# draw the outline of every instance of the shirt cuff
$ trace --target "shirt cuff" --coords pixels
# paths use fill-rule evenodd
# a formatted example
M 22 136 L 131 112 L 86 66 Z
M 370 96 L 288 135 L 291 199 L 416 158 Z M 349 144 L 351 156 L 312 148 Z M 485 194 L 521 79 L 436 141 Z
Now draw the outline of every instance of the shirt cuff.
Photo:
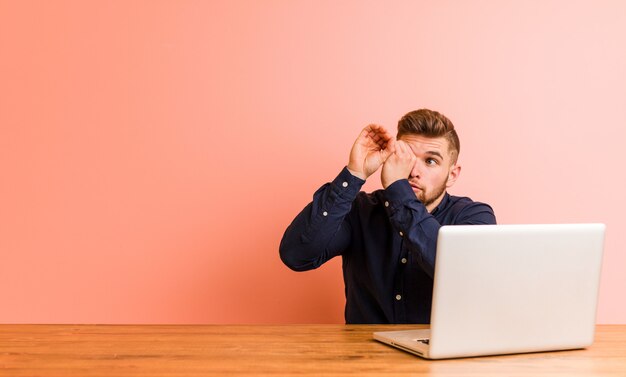
M 393 204 L 403 204 L 414 200 L 418 200 L 409 183 L 407 179 L 402 179 L 394 182 L 385 189 L 385 197 Z
M 351 174 L 347 168 L 348 167 L 344 167 L 339 174 L 331 183 L 334 191 L 341 197 L 355 197 L 359 193 L 361 188 L 366 181 Z

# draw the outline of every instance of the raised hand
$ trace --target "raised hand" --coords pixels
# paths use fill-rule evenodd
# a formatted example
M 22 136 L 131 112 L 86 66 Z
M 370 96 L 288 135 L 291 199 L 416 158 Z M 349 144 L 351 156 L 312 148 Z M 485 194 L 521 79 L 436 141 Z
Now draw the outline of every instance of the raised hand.
M 365 180 L 381 166 L 394 151 L 395 145 L 395 140 L 391 134 L 381 125 L 371 124 L 364 128 L 356 140 L 351 151 L 347 168 L 354 175 Z
M 381 181 L 384 188 L 386 188 L 397 180 L 408 178 L 417 160 L 417 158 L 409 146 L 403 141 L 399 140 L 394 143 L 396 144 L 394 153 L 388 157 L 383 166 L 381 173 Z

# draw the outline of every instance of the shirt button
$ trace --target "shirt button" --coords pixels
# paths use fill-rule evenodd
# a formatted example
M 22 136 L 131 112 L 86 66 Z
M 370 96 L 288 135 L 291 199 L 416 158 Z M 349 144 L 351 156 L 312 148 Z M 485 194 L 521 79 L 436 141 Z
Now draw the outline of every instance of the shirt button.
M 389 202 L 387 201 L 384 202 L 385 207 L 388 207 L 389 206 Z
M 401 237 L 404 235 L 402 231 L 400 231 L 399 234 Z
M 344 188 L 348 186 L 348 183 L 347 182 L 343 182 L 342 185 Z
M 400 301 L 402 297 L 402 296 L 398 294 L 398 295 L 395 296 L 396 300 Z
M 402 264 L 406 264 L 407 263 L 407 259 L 406 258 L 402 258 L 401 261 Z
M 328 212 L 324 211 L 323 214 L 323 216 L 327 216 L 328 214 Z

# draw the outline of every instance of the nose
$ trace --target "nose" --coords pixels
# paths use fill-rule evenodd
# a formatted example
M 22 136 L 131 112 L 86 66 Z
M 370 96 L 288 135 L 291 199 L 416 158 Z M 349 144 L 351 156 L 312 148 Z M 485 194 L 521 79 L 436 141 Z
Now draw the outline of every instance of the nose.
M 420 172 L 419 161 L 416 161 L 410 173 L 410 177 L 408 178 L 420 178 Z

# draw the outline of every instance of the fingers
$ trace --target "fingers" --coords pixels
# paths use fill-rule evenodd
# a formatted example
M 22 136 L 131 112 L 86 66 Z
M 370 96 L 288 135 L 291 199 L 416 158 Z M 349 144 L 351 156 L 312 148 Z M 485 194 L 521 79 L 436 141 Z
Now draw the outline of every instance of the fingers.
M 393 136 L 382 126 L 377 124 L 371 124 L 365 127 L 364 131 L 367 130 L 367 134 L 369 138 L 373 141 L 382 149 L 384 149 L 389 141 L 393 140 Z
M 368 124 L 362 131 L 353 148 L 353 154 L 355 149 L 356 149 L 358 155 L 359 150 L 363 153 L 378 152 L 380 157 L 380 163 L 384 163 L 387 158 L 395 152 L 396 139 L 382 126 L 377 124 Z
M 395 154 L 396 154 L 398 159 L 404 161 L 412 169 L 417 159 L 415 155 L 408 144 L 402 140 L 398 140 L 396 143 L 396 150 Z
M 397 143 L 395 138 L 391 138 L 387 143 L 384 149 L 387 154 L 390 155 L 394 153 L 395 152 Z
M 396 152 L 397 154 L 415 157 L 415 156 L 412 150 L 409 145 L 405 142 L 401 140 L 397 140 L 399 141 L 396 141 Z
M 394 154 L 395 150 L 395 139 L 390 139 L 388 143 L 386 143 L 384 147 L 379 150 L 381 158 L 381 161 L 384 163 L 388 158 Z
M 400 140 L 399 139 L 396 143 L 396 154 L 403 155 L 407 153 L 407 149 L 408 147 L 404 141 Z
M 381 181 L 384 188 L 386 188 L 395 181 L 402 179 L 407 179 L 410 175 L 413 168 L 417 160 L 415 155 L 408 144 L 401 140 L 395 140 L 393 144 L 395 148 L 395 152 L 391 153 L 383 164 L 383 168 L 381 174 Z

